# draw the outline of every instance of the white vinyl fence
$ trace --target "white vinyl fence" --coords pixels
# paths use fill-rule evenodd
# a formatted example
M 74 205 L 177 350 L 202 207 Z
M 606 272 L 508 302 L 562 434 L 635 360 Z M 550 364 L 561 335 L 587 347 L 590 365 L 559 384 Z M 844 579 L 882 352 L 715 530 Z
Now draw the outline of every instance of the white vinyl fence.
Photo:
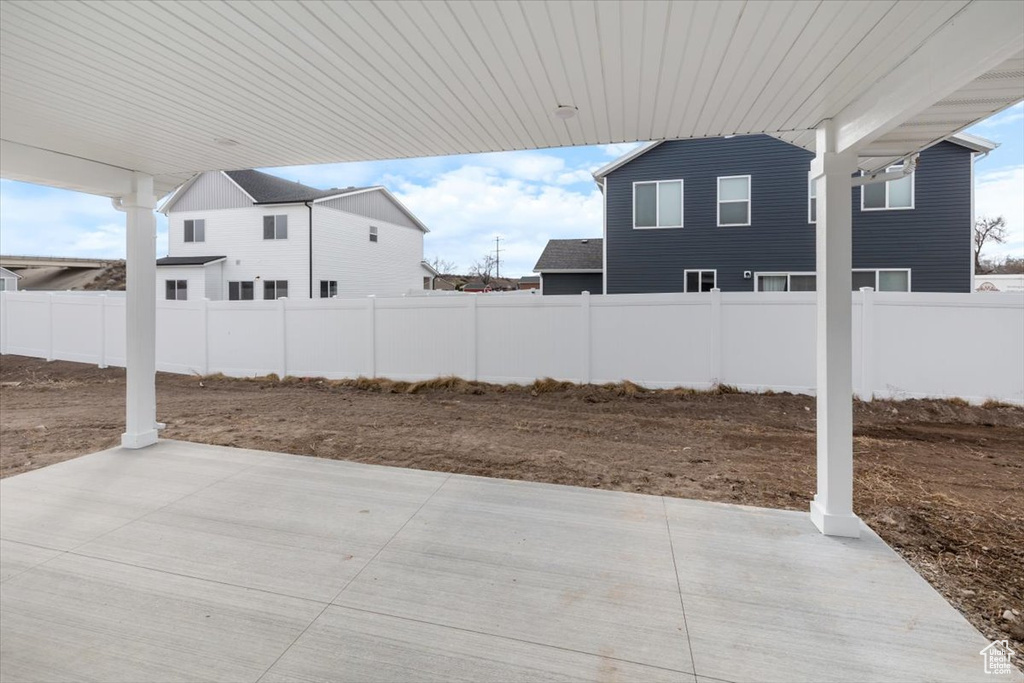
M 546 377 L 589 384 L 629 380 L 651 388 L 709 388 L 719 383 L 744 389 L 813 393 L 815 382 L 815 293 L 712 293 L 704 294 L 498 297 L 493 295 L 262 301 L 158 301 L 157 306 L 157 368 L 163 371 L 186 374 L 312 376 L 333 379 L 368 377 L 415 380 L 447 376 L 498 383 L 528 383 Z M 961 397 L 975 402 L 993 399 L 1024 404 L 1024 297 L 1018 294 L 992 293 L 959 294 L 881 293 L 867 291 L 853 293 L 854 388 L 861 398 Z M 125 300 L 119 296 L 4 291 L 0 296 L 0 352 L 121 367 L 125 361 Z

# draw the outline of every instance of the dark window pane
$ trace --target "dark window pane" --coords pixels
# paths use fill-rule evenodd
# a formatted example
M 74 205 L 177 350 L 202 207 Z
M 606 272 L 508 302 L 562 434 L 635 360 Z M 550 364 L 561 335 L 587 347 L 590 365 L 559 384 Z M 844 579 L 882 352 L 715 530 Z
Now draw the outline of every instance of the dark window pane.
M 275 299 L 275 281 L 264 281 L 264 299 Z
M 816 291 L 816 275 L 790 275 L 790 291 Z
M 253 282 L 249 281 L 240 282 L 241 286 L 241 293 L 240 300 L 254 300 L 254 287 Z
M 239 282 L 229 282 L 229 300 L 239 300 Z
M 700 272 L 692 271 L 686 273 L 686 283 L 685 292 L 695 292 L 699 291 Z
M 194 242 L 194 221 L 190 220 L 186 220 L 184 223 L 184 242 Z
M 194 241 L 199 242 L 205 241 L 205 220 L 200 219 L 194 221 Z
M 714 271 L 701 271 L 701 281 L 700 292 L 709 292 L 715 287 L 715 275 Z
M 657 223 L 657 185 L 653 184 L 639 184 L 634 186 L 635 198 L 635 227 L 654 227 Z
M 320 298 L 327 298 L 329 295 L 329 285 L 328 281 L 320 281 Z
M 275 239 L 275 216 L 264 216 L 263 221 L 263 235 L 264 239 Z
M 168 300 L 174 300 L 176 297 L 176 284 L 174 280 L 167 280 L 165 284 L 166 289 L 165 298 Z
M 876 183 L 862 186 L 863 200 L 863 208 L 870 209 L 885 208 L 886 203 L 885 196 L 885 183 Z
M 875 278 L 875 271 L 868 271 L 864 272 L 853 272 L 852 277 L 852 287 L 853 291 L 857 291 L 863 287 L 870 287 L 874 289 L 876 287 Z
M 809 219 L 812 223 L 816 222 L 816 198 L 810 198 L 810 214 Z
M 330 296 L 336 296 L 337 294 L 337 281 L 331 281 L 330 284 L 330 293 L 329 291 Z
M 723 225 L 740 225 L 749 223 L 748 216 L 749 202 L 728 202 L 719 204 L 719 222 Z
M 276 239 L 286 239 L 288 235 L 287 220 L 287 215 L 278 215 L 276 218 Z
M 276 285 L 277 285 L 276 289 L 278 298 L 284 298 L 288 296 L 288 281 L 277 281 Z
M 177 300 L 187 300 L 187 280 L 181 280 L 177 282 Z

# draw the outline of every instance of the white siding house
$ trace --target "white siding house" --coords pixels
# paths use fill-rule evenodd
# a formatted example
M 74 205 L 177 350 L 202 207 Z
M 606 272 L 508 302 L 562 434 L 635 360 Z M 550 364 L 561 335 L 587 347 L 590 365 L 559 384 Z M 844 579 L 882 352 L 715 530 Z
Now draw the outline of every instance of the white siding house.
M 0 291 L 16 291 L 18 288 L 18 279 L 20 279 L 20 275 L 0 266 Z
M 341 295 L 393 295 L 423 288 L 423 237 L 428 229 L 384 187 L 320 190 L 255 171 L 204 172 L 182 187 L 161 209 L 169 218 L 168 256 L 157 261 L 158 294 L 161 298 L 260 299 L 281 297 L 302 298 Z

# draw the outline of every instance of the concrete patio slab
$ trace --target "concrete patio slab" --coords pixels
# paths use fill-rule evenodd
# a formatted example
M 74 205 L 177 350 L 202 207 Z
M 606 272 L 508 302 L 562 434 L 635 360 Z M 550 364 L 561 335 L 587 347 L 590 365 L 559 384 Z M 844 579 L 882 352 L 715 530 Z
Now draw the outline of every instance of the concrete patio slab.
M 632 681 L 985 681 L 979 650 L 987 643 L 962 617 L 870 530 L 855 541 L 820 536 L 804 514 L 549 485 L 415 471 L 175 442 L 163 442 L 139 452 L 114 449 L 0 481 L 0 677 L 5 681 L 103 680 L 112 681 L 230 680 L 235 681 L 599 680 Z
M 299 683 L 345 681 L 364 683 L 393 683 L 397 681 L 424 681 L 477 683 L 481 681 L 593 681 L 692 682 L 694 677 L 679 672 L 631 664 L 606 658 L 393 617 L 331 606 L 263 678 L 261 683 Z

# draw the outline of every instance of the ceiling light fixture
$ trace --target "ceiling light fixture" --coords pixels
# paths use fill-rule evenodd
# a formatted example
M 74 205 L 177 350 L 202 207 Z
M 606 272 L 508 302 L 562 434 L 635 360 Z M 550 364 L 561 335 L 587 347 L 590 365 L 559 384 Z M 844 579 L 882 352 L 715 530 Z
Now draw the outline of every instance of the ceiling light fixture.
M 559 105 L 554 112 L 556 117 L 565 120 L 575 117 L 578 112 L 578 108 L 570 105 Z

